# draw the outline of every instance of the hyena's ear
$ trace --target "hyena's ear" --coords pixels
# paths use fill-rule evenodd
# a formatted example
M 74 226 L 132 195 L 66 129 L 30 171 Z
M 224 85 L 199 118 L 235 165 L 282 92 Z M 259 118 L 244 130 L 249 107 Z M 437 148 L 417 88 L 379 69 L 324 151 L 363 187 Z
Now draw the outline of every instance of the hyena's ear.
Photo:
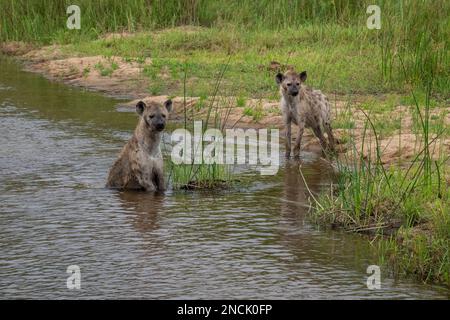
M 277 84 L 281 84 L 282 83 L 284 79 L 284 75 L 281 73 L 279 71 L 275 77 L 275 82 L 276 80 Z
M 305 82 L 307 78 L 307 73 L 308 72 L 305 71 L 301 72 L 299 76 L 300 76 L 300 80 L 303 82 Z
M 166 101 L 165 100 L 164 105 L 165 107 L 169 113 L 172 111 L 172 100 L 170 99 Z
M 143 101 L 139 101 L 136 106 L 136 113 L 141 116 L 143 113 L 146 106 L 144 102 Z
M 279 86 L 280 85 L 284 79 L 284 75 L 281 73 L 277 73 L 276 78 L 275 76 L 276 82 Z

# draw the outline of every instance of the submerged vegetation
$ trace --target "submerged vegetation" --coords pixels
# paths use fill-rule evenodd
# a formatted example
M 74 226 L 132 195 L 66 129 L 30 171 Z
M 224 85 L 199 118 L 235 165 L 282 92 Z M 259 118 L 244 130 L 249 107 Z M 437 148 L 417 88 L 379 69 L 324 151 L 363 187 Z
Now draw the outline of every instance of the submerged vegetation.
M 269 114 L 265 109 L 246 105 L 249 99 L 279 98 L 273 79 L 274 73 L 291 65 L 309 72 L 308 84 L 325 92 L 331 97 L 338 95 L 349 97 L 348 108 L 335 116 L 334 127 L 341 130 L 340 142 L 349 145 L 350 153 L 338 159 L 336 183 L 329 190 L 314 198 L 313 220 L 351 231 L 370 234 L 382 260 L 388 262 L 400 274 L 413 274 L 422 280 L 450 284 L 450 223 L 448 154 L 442 153 L 437 159 L 432 157 L 431 143 L 450 135 L 446 121 L 450 96 L 450 2 L 445 0 L 425 1 L 414 0 L 376 1 L 381 8 L 382 27 L 379 31 L 366 28 L 366 8 L 372 1 L 333 0 L 329 1 L 251 0 L 159 0 L 155 1 L 137 0 L 77 1 L 81 9 L 81 30 L 66 29 L 66 7 L 73 3 L 67 0 L 53 1 L 4 0 L 0 4 L 0 10 L 9 14 L 0 16 L 0 41 L 23 41 L 39 46 L 55 44 L 64 56 L 104 56 L 109 63 L 83 68 L 85 78 L 95 69 L 104 77 L 112 77 L 118 66 L 113 57 L 121 57 L 125 63 L 138 63 L 142 68 L 142 74 L 149 82 L 147 93 L 200 97 L 195 108 L 201 108 L 207 116 L 204 131 L 210 123 L 222 129 L 231 107 L 238 105 L 243 114 L 257 122 Z M 231 180 L 229 167 L 213 164 L 195 164 L 175 165 L 171 162 L 167 167 L 170 182 L 175 189 L 214 188 L 229 185 Z M 403 111 L 397 106 L 405 106 L 412 114 L 412 132 L 420 141 L 412 161 L 387 167 L 382 160 L 384 150 L 379 143 L 382 138 L 402 134 Z M 366 115 L 361 142 L 357 145 L 353 132 L 359 125 L 351 107 L 353 97 L 358 97 L 360 111 Z M 183 108 L 186 129 L 195 118 L 184 102 Z M 216 103 L 220 96 L 238 97 L 233 103 L 221 102 L 225 107 L 219 110 Z M 111 33 L 121 33 L 118 37 L 111 37 Z

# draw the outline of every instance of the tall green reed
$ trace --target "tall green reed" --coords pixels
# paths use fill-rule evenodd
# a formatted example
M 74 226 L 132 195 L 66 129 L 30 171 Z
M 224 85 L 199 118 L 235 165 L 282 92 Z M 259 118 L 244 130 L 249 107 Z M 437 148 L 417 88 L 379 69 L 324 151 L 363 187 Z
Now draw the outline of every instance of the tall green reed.
M 208 104 L 206 107 L 206 118 L 202 123 L 202 131 L 199 139 L 201 143 L 196 146 L 201 149 L 193 149 L 192 154 L 191 163 L 183 164 L 176 164 L 170 161 L 169 179 L 175 189 L 210 189 L 220 187 L 228 187 L 232 181 L 230 165 L 215 163 L 194 163 L 195 159 L 195 154 L 202 152 L 204 146 L 203 139 L 205 133 L 211 123 L 217 128 L 224 129 L 229 114 L 233 106 L 230 102 L 225 107 L 225 112 L 219 108 L 218 94 L 222 80 L 229 64 L 229 59 L 222 67 L 218 75 L 213 88 L 212 93 L 208 100 Z M 183 103 L 184 125 L 184 130 L 191 130 L 195 119 L 193 113 L 189 122 L 188 117 L 186 86 L 187 75 L 189 71 L 186 65 L 184 72 L 183 93 Z M 195 108 L 191 108 L 192 113 Z M 196 145 L 193 141 L 191 145 Z

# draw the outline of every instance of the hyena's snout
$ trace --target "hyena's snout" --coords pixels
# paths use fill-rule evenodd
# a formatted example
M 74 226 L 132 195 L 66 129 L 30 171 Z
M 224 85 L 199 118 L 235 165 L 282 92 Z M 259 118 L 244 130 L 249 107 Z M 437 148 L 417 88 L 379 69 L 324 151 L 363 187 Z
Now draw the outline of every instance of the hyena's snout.
M 288 94 L 293 96 L 297 96 L 299 93 L 299 87 L 297 85 L 291 84 L 293 85 L 288 86 Z
M 158 119 L 154 122 L 155 129 L 159 131 L 160 131 L 164 130 L 165 126 L 165 120 L 162 118 Z

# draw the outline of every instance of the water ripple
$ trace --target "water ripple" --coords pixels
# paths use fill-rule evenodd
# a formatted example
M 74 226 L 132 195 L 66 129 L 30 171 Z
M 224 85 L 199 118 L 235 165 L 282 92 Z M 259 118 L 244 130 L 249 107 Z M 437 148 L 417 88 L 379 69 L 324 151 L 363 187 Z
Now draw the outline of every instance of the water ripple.
M 294 171 L 281 170 L 278 176 L 255 183 L 247 189 L 222 193 L 168 192 L 164 195 L 112 191 L 103 188 L 108 169 L 121 146 L 127 134 L 117 131 L 110 141 L 86 129 L 90 124 L 78 125 L 70 122 L 50 121 L 22 108 L 3 102 L 0 106 L 1 125 L 0 130 L 0 249 L 0 298 L 157 298 L 161 299 L 230 298 L 254 299 L 269 298 L 279 299 L 356 298 L 447 298 L 448 291 L 409 282 L 397 282 L 389 278 L 383 278 L 383 290 L 372 292 L 365 287 L 365 267 L 373 262 L 366 242 L 357 237 L 318 230 L 305 219 L 305 208 L 296 204 L 307 203 L 306 191 Z M 82 273 L 82 288 L 79 292 L 66 289 L 66 270 L 69 265 L 79 265 Z M 322 168 L 312 161 L 308 166 L 310 187 L 317 189 L 327 181 Z

